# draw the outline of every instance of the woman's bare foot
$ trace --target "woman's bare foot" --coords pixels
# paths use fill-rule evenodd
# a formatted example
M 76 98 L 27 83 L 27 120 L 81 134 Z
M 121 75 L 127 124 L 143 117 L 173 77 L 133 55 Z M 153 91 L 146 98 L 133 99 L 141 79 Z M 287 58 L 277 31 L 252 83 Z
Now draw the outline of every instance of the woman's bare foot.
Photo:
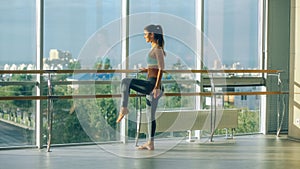
M 152 141 L 150 141 L 138 147 L 139 150 L 154 150 L 154 142 Z
M 129 112 L 127 107 L 121 107 L 118 118 L 117 118 L 116 122 L 118 123 L 122 120 L 124 116 L 128 114 Z

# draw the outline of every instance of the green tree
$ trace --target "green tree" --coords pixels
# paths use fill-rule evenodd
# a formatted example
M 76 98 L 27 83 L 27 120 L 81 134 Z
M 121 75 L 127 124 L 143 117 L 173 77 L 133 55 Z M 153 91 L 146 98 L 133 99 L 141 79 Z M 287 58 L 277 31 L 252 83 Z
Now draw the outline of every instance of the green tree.
M 86 134 L 81 126 L 81 125 L 76 115 L 76 112 L 70 112 L 71 109 L 73 105 L 73 100 L 61 99 L 59 100 L 53 100 L 53 115 L 52 136 L 52 142 L 53 144 L 74 143 L 85 142 L 90 141 L 89 137 Z M 71 90 L 66 86 L 60 85 L 54 86 L 52 94 L 60 96 L 65 95 L 70 95 Z M 45 130 L 48 135 L 48 127 L 45 123 Z
M 3 112 L 7 112 L 10 116 L 11 117 L 17 118 L 17 110 L 20 114 L 20 118 L 23 118 L 24 112 L 29 112 L 31 109 L 32 105 L 32 101 L 28 100 L 7 100 L 9 101 L 2 102 L 0 103 L 2 108 Z M 0 88 L 0 95 L 3 96 L 30 96 L 32 95 L 32 91 L 34 87 L 34 84 L 30 83 L 26 83 L 28 84 L 17 85 L 3 86 Z M 18 82 L 31 82 L 32 80 L 32 75 L 18 74 L 13 74 L 9 81 Z

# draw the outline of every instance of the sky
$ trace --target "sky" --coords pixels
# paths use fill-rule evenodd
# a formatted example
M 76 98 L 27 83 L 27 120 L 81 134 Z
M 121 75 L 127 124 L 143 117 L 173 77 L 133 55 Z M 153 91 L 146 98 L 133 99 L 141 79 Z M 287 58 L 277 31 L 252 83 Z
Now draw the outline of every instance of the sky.
M 211 53 L 220 57 L 225 64 L 231 64 L 238 61 L 249 67 L 255 67 L 258 63 L 258 59 L 257 36 L 252 36 L 258 34 L 257 28 L 258 24 L 257 5 L 259 0 L 205 0 L 205 35 L 206 41 L 209 46 L 205 49 L 208 60 L 214 57 L 210 57 Z M 103 28 L 109 28 L 110 25 L 114 25 L 114 21 L 119 20 L 121 15 L 121 4 L 108 0 L 91 0 L 87 1 L 77 0 L 45 0 L 44 49 L 44 56 L 48 57 L 50 49 L 58 49 L 71 52 L 74 58 L 80 57 L 83 49 L 95 34 Z M 0 65 L 6 63 L 35 63 L 35 42 L 36 38 L 35 33 L 35 1 L 31 0 L 0 0 Z M 188 0 L 184 1 L 178 0 L 152 0 L 150 4 L 148 0 L 139 0 L 139 4 L 132 0 L 130 4 L 130 13 L 135 14 L 147 12 L 156 12 L 166 13 L 181 18 L 187 23 L 195 24 L 195 15 L 194 0 Z M 173 57 L 181 59 L 188 64 L 193 64 L 194 59 L 188 59 L 195 49 L 183 43 L 183 39 L 176 39 L 176 35 L 172 33 L 172 37 L 166 36 L 166 49 L 169 53 L 169 57 L 170 61 L 177 60 L 172 58 Z M 142 37 L 143 31 L 141 33 L 131 37 L 130 48 L 133 57 L 137 55 L 146 53 L 149 45 L 145 43 Z M 184 33 L 188 37 L 194 34 L 187 31 L 176 19 L 164 23 L 165 33 L 177 31 L 179 35 Z M 151 21 L 156 21 L 155 15 L 149 17 Z M 119 50 L 119 44 L 115 44 L 115 50 Z M 109 36 L 118 35 L 113 33 L 109 32 Z M 131 59 L 135 61 L 142 62 L 138 59 Z M 130 23 L 132 24 L 139 25 L 138 23 Z
M 26 0 L 22 1 L 10 0 L 1 0 L 0 3 L 0 64 L 7 63 L 26 61 L 32 62 L 34 60 L 35 50 L 34 41 L 35 43 L 35 25 L 33 24 L 35 19 L 35 11 L 31 10 L 34 8 L 34 4 Z

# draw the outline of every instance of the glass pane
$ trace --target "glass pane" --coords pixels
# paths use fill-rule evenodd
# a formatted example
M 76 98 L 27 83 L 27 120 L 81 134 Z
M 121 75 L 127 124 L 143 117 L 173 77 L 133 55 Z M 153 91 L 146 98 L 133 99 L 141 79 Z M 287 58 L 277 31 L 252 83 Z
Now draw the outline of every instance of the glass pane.
M 3 69 L 4 65 L 8 64 L 11 68 L 13 63 L 16 66 L 13 67 L 19 68 L 21 64 L 35 64 L 36 49 L 35 44 L 35 1 L 29 0 L 12 0 L 8 1 L 7 0 L 3 1 L 0 1 L 0 22 L 1 20 L 0 33 L 0 68 Z
M 133 0 L 130 0 L 129 5 L 129 57 L 128 61 L 129 65 L 129 69 L 137 69 L 143 67 L 147 67 L 146 57 L 151 48 L 151 44 L 146 42 L 144 38 L 144 28 L 149 24 L 161 25 L 163 32 L 165 43 L 165 47 L 164 49 L 166 53 L 165 62 L 165 70 L 183 70 L 196 69 L 196 62 L 198 54 L 197 53 L 197 37 L 196 16 L 195 0 L 185 0 L 187 1 L 175 0 L 164 1 L 156 0 L 150 1 L 142 0 L 137 3 Z M 186 109 L 195 109 L 195 96 L 181 96 L 180 93 L 191 93 L 195 92 L 196 84 L 194 80 L 196 79 L 194 74 L 190 73 L 185 74 L 171 73 L 165 72 L 162 81 L 166 93 L 175 93 L 179 96 L 165 96 L 161 97 L 158 103 L 157 111 L 177 110 Z M 133 139 L 135 135 L 136 127 L 136 117 L 131 117 L 129 123 L 129 136 Z M 186 133 L 182 133 L 156 132 L 156 138 L 175 136 L 184 137 Z M 150 111 L 146 107 L 146 100 L 142 98 L 142 112 Z M 133 76 L 139 78 L 146 78 L 146 75 L 142 76 Z M 136 102 L 133 101 L 129 103 L 134 107 Z M 146 136 L 141 133 L 140 137 L 144 138 Z
M 213 69 L 256 69 L 261 68 L 261 28 L 261 22 L 262 18 L 260 10 L 261 0 L 204 0 L 204 63 L 206 68 Z
M 114 28 L 117 24 L 113 21 L 120 19 L 121 13 L 121 1 L 97 0 L 86 1 L 76 0 L 49 0 L 45 2 L 45 40 L 44 69 L 66 69 L 70 67 L 72 62 L 79 60 L 80 64 L 85 68 L 94 68 L 97 60 L 103 59 L 101 55 L 107 54 L 114 68 L 119 64 L 121 59 L 120 53 L 120 44 L 120 35 L 119 37 L 120 32 L 119 28 Z M 83 56 L 87 49 L 89 47 L 88 56 Z M 114 53 L 113 52 L 118 51 L 119 53 Z M 109 55 L 113 53 L 114 55 Z
M 120 28 L 121 8 L 121 1 L 101 0 L 91 0 L 87 1 L 77 0 L 45 0 L 45 34 L 44 69 L 58 70 L 65 69 L 117 69 L 121 63 L 121 32 Z M 60 144 L 64 143 L 115 141 L 116 139 L 116 127 L 115 120 L 117 113 L 116 107 L 111 98 L 103 99 L 97 99 L 93 97 L 85 99 L 61 99 L 53 101 L 53 144 Z M 95 96 L 97 94 L 112 94 L 112 90 L 110 86 L 112 83 L 112 78 L 117 78 L 115 74 L 99 73 L 75 73 L 73 74 L 63 74 L 51 76 L 53 95 L 61 96 L 74 94 Z M 105 114 L 111 106 L 116 109 L 111 109 L 111 114 Z M 107 105 L 106 109 L 102 111 L 105 108 L 101 105 Z M 108 83 L 102 84 L 104 80 Z M 114 113 L 113 117 L 109 116 Z
M 203 57 L 204 67 L 210 69 L 261 69 L 262 49 L 261 43 L 262 29 L 262 19 L 261 6 L 262 0 L 204 0 L 204 26 Z M 239 109 L 243 110 L 238 113 L 238 127 L 236 130 L 237 133 L 252 133 L 259 132 L 260 122 L 260 116 L 261 96 L 242 95 L 234 96 L 225 95 L 216 98 L 216 102 L 221 108 L 219 109 Z M 262 87 L 231 87 L 227 88 L 216 88 L 216 92 L 248 92 L 261 91 Z M 252 78 L 260 76 L 257 74 L 243 73 L 245 74 L 217 74 L 213 76 L 218 77 L 247 77 Z M 208 96 L 205 100 L 206 103 L 204 107 L 210 108 L 213 100 Z M 225 130 L 218 130 L 215 134 L 224 134 Z M 212 82 L 217 81 L 217 78 L 214 78 Z M 210 89 L 205 89 L 205 91 L 210 91 Z M 222 83 L 226 84 L 226 80 Z M 242 80 L 241 78 L 240 83 L 241 85 Z
M 146 66 L 146 56 L 151 46 L 145 42 L 143 31 L 144 27 L 150 24 L 158 24 L 162 26 L 165 40 L 165 50 L 167 54 L 165 59 L 166 69 L 174 69 L 174 67 L 178 62 L 186 69 L 190 68 L 195 70 L 196 52 L 196 37 L 197 30 L 195 26 L 195 11 L 195 0 L 188 0 L 184 1 L 178 0 L 163 1 L 155 0 L 152 1 L 142 0 L 137 3 L 133 0 L 129 2 L 130 9 L 129 38 L 129 65 L 130 69 L 134 69 Z
M 261 95 L 221 95 L 216 98 L 217 109 L 238 109 L 238 126 L 235 130 L 236 133 L 242 134 L 259 133 L 260 131 L 260 118 L 261 102 L 262 98 Z M 263 90 L 262 87 L 258 86 L 253 86 L 251 87 L 232 87 L 216 88 L 215 91 L 218 92 L 258 92 Z M 213 104 L 211 97 L 206 97 L 205 100 L 205 104 L 204 102 L 206 108 L 210 108 Z M 223 129 L 218 129 L 215 134 L 225 134 L 226 131 Z M 211 91 L 211 88 L 205 88 L 205 91 Z M 216 115 L 222 115 L 223 111 L 221 113 Z
M 0 1 L 0 50 L 0 70 L 34 70 L 36 61 L 35 56 L 36 56 L 35 35 L 35 1 L 29 0 L 12 0 Z M 0 101 L 0 147 L 23 146 L 30 146 L 35 145 L 35 100 L 8 100 Z M 0 97 L 11 96 L 30 96 L 35 95 L 34 89 L 36 76 L 28 74 L 0 74 Z

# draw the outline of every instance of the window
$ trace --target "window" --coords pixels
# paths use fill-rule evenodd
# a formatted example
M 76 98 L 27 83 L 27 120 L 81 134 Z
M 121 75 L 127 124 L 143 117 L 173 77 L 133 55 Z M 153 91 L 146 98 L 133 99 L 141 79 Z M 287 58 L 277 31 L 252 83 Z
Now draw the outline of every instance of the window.
M 79 0 L 45 0 L 44 4 L 43 65 L 43 70 L 78 69 L 126 69 L 122 67 L 125 61 L 128 69 L 136 69 L 146 66 L 146 56 L 151 47 L 143 38 L 143 30 L 146 25 L 153 24 L 159 24 L 163 27 L 166 43 L 165 50 L 167 54 L 166 59 L 166 69 L 261 69 L 262 65 L 262 0 L 203 0 L 202 8 L 198 7 L 199 0 L 171 0 L 167 1 L 155 0 L 140 0 L 138 4 L 133 0 L 128 1 L 94 0 L 85 1 Z M 93 141 L 97 142 L 118 140 L 119 134 L 113 120 L 117 114 L 119 99 L 93 99 L 84 100 L 58 99 L 53 101 L 54 124 L 53 129 L 53 143 L 56 144 Z M 23 0 L 11 0 L 9 1 L 0 1 L 0 19 L 1 23 L 0 32 L 0 69 L 11 70 L 36 70 L 36 6 L 35 1 Z M 101 74 L 53 74 L 49 76 L 44 76 L 43 84 L 51 77 L 53 95 L 85 94 L 89 95 L 118 93 L 119 87 L 114 83 L 102 85 L 107 80 L 120 80 L 121 75 Z M 18 123 L 29 130 L 18 128 L 19 136 L 11 136 L 16 140 L 21 140 L 21 142 L 0 142 L 0 146 L 35 145 L 35 100 L 26 101 L 8 100 L 0 102 L 0 118 Z M 26 74 L 1 74 L 0 91 L 0 96 L 28 96 L 35 95 L 35 76 Z M 238 96 L 229 95 L 216 98 L 219 106 L 235 107 L 247 107 L 248 118 L 253 116 L 254 121 L 253 130 L 258 131 L 259 112 L 261 100 L 259 96 Z M 164 77 L 165 83 L 165 92 L 184 93 L 198 92 L 200 84 L 194 83 L 201 78 L 194 74 L 166 73 Z M 200 103 L 195 96 L 162 97 L 158 109 L 195 109 Z M 231 84 L 243 83 L 244 90 L 237 85 L 230 86 L 225 91 L 241 91 L 248 90 L 247 85 L 252 86 L 251 91 L 261 91 L 262 89 L 250 83 L 251 77 L 242 79 L 242 75 L 233 74 L 223 75 L 232 79 Z M 203 84 L 203 91 L 212 91 L 210 77 L 206 74 L 201 79 Z M 68 80 L 72 81 L 89 80 L 96 81 L 92 84 L 66 85 Z M 41 104 L 42 116 L 46 119 L 48 101 L 43 100 Z M 134 121 L 129 124 L 129 136 L 133 138 L 135 133 L 135 125 Z M 211 104 L 211 98 L 201 100 L 202 108 L 209 108 Z M 122 25 L 122 13 L 127 12 L 129 20 L 126 26 Z M 43 144 L 46 144 L 47 125 L 44 119 L 43 130 Z M 135 109 L 136 98 L 130 99 L 131 109 Z M 121 56 L 124 56 L 123 40 L 126 40 L 126 60 Z M 42 89 L 43 95 L 47 95 L 48 89 L 44 84 Z M 225 92 L 223 86 L 217 86 L 217 91 Z M 201 20 L 202 28 L 197 27 L 200 21 L 199 14 L 203 14 Z M 129 37 L 122 37 L 125 28 Z M 199 35 L 199 29 L 204 29 L 201 33 L 203 40 Z M 131 114 L 129 119 L 135 119 L 135 114 Z M 139 74 L 130 74 L 134 76 L 146 77 Z M 203 67 L 200 67 L 199 58 L 203 63 Z M 240 77 L 240 81 L 234 81 L 236 77 Z M 179 133 L 181 137 L 186 133 Z
M 157 0 L 151 1 L 142 0 L 135 4 L 133 0 L 129 2 L 130 9 L 129 13 L 132 20 L 129 24 L 129 27 L 131 35 L 129 41 L 130 45 L 129 50 L 130 59 L 129 57 L 130 68 L 138 67 L 140 65 L 145 67 L 145 57 L 151 45 L 146 43 L 143 37 L 143 31 L 144 27 L 150 24 L 158 24 L 162 26 L 164 32 L 166 45 L 165 48 L 167 55 L 165 59 L 166 65 L 166 69 L 173 69 L 173 66 L 179 63 L 186 69 L 190 68 L 194 69 L 196 67 L 195 63 L 196 57 L 196 46 L 195 9 L 195 0 L 181 1 L 182 0 L 161 1 Z
M 262 55 L 261 46 L 261 25 L 262 15 L 260 9 L 262 0 L 242 0 L 244 1 L 236 0 L 204 0 L 204 62 L 205 66 L 211 69 L 257 69 L 261 68 L 261 53 Z
M 34 1 L 24 0 L 12 0 L 10 1 L 0 1 L 0 24 L 1 22 L 0 31 L 0 70 L 25 70 L 35 70 L 35 55 L 36 51 L 35 40 L 35 5 Z M 35 144 L 35 103 L 29 100 L 5 100 L 0 102 L 0 123 L 1 127 L 0 134 L 1 136 L 5 135 L 0 142 L 0 147 L 15 146 L 26 146 Z M 0 74 L 0 96 L 30 96 L 34 95 L 33 89 L 34 89 L 35 80 L 34 75 L 24 74 Z M 8 85 L 9 82 L 12 82 L 12 85 Z
M 45 32 L 44 69 L 66 69 L 69 67 L 64 63 L 69 63 L 68 58 L 76 60 L 80 60 L 80 62 L 84 68 L 94 68 L 94 64 L 103 57 L 103 53 L 107 52 L 100 49 L 110 50 L 115 45 L 113 40 L 120 34 L 120 30 L 116 30 L 112 29 L 112 26 L 106 26 L 114 23 L 112 22 L 121 18 L 121 1 L 114 2 L 107 0 L 94 0 L 90 1 L 70 0 L 53 0 L 49 1 L 45 1 Z M 114 54 L 114 56 L 109 56 L 112 64 L 117 65 L 121 57 L 117 58 Z M 112 49 L 116 51 L 121 49 Z M 98 56 L 100 52 L 102 56 Z M 120 37 L 116 38 L 120 40 Z
M 45 2 L 45 12 L 44 63 L 43 68 L 47 70 L 76 69 L 118 69 L 121 62 L 121 29 L 120 25 L 121 11 L 121 1 L 101 0 L 91 0 L 87 1 L 75 0 L 50 0 Z M 112 98 L 102 99 L 91 98 L 91 99 L 73 99 L 66 100 L 62 99 L 53 101 L 53 107 L 54 119 L 52 143 L 54 144 L 88 142 L 92 141 L 96 142 L 113 141 L 117 140 L 116 123 L 107 123 L 114 121 L 113 117 L 117 115 L 116 106 Z M 111 78 L 109 74 L 108 76 L 94 73 L 86 73 L 80 74 L 74 73 L 73 75 L 65 74 L 53 75 L 51 79 L 53 83 L 53 95 L 66 95 L 79 94 L 83 95 L 112 94 L 111 85 L 96 84 L 95 81 L 101 81 L 106 78 Z M 91 81 L 95 83 L 71 85 L 55 85 L 55 82 L 68 80 L 71 81 Z

